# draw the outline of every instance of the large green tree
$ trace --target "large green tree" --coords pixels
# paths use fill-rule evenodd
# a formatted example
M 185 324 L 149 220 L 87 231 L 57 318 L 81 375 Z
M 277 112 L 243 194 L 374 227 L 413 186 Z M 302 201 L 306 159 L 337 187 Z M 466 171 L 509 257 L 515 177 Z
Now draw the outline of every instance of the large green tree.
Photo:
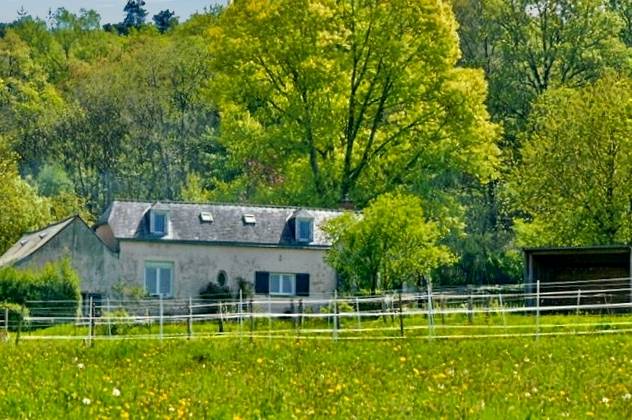
M 440 265 L 452 262 L 452 255 L 447 247 L 439 243 L 446 234 L 446 229 L 424 215 L 422 201 L 417 197 L 409 194 L 387 193 L 373 200 L 361 215 L 349 212 L 329 222 L 324 228 L 334 243 L 327 254 L 327 260 L 342 277 L 341 287 L 346 290 L 363 289 L 369 290 L 373 293 L 379 288 L 385 290 L 402 287 L 404 283 L 411 285 L 419 285 L 424 277 L 428 278 L 432 271 Z
M 455 173 L 465 173 L 487 180 L 494 172 L 498 153 L 495 143 L 498 128 L 490 123 L 484 105 L 486 86 L 481 72 L 455 67 L 459 54 L 455 20 L 447 3 L 427 0 L 400 0 L 385 2 L 362 0 L 293 0 L 265 1 L 245 0 L 233 4 L 224 11 L 217 27 L 209 32 L 209 41 L 214 57 L 213 93 L 220 97 L 222 115 L 221 142 L 229 151 L 232 166 L 240 170 L 243 175 L 227 182 L 216 181 L 218 196 L 239 197 L 251 200 L 333 205 L 348 196 L 361 205 L 382 192 L 391 190 L 399 185 L 413 185 L 417 191 L 427 190 L 430 183 Z
M 632 80 L 622 77 L 608 76 L 592 85 L 576 89 L 564 88 L 546 93 L 537 103 L 530 118 L 522 152 L 522 162 L 510 175 L 509 190 L 514 208 L 524 215 L 515 223 L 518 237 L 522 245 L 586 245 L 624 243 L 632 242 L 632 185 L 629 178 L 632 173 Z
M 526 120 L 532 102 L 549 88 L 580 86 L 595 80 L 612 69 L 630 71 L 631 52 L 619 38 L 624 26 L 622 17 L 625 13 L 623 5 L 617 9 L 612 5 L 626 3 L 615 1 L 608 4 L 602 0 L 451 0 L 461 24 L 460 34 L 464 65 L 484 68 L 490 83 L 489 109 L 494 118 L 504 123 L 507 145 L 515 146 L 515 137 Z

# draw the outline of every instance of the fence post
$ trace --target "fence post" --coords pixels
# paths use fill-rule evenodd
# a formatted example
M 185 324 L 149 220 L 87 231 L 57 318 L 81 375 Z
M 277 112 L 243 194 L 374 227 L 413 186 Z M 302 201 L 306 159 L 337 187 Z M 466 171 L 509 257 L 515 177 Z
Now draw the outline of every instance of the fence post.
M 338 314 L 337 297 L 337 288 L 334 292 L 333 311 L 334 309 L 333 320 L 333 339 L 337 341 L 338 335 L 338 330 L 337 332 L 338 326 L 338 319 L 337 312 Z
M 581 293 L 581 289 L 578 289 L 577 292 L 576 313 L 576 315 L 579 315 L 580 311 Z
M 93 323 L 93 297 L 91 296 L 89 297 L 88 314 L 88 339 L 87 337 L 88 344 L 91 344 L 93 331 L 92 333 Z
M 8 338 L 9 326 L 9 309 L 7 308 L 5 308 L 4 315 L 5 319 L 4 326 L 5 331 Z
M 507 326 L 504 308 L 504 304 L 503 300 L 502 293 L 499 293 L 499 307 L 501 314 L 504 327 L 506 328 Z
M 399 314 L 400 332 L 400 336 L 404 338 L 404 328 L 403 317 L 402 298 L 402 294 L 400 290 L 398 297 L 399 309 Z
M 162 294 L 160 294 L 159 301 L 159 332 L 160 340 L 164 339 L 163 338 L 163 315 L 164 311 L 163 304 L 163 299 Z
M 468 287 L 469 296 L 468 301 L 468 323 L 473 324 L 474 313 L 473 312 L 473 297 L 471 287 Z
M 302 330 L 304 327 L 304 303 L 302 297 L 300 300 L 299 298 L 298 310 L 300 315 L 299 324 L 299 330 Z
M 427 282 L 427 294 L 428 316 L 428 333 L 431 338 L 433 334 L 433 328 L 434 322 L 433 318 L 432 295 L 432 284 L 430 278 Z
M 357 297 L 355 299 L 355 305 L 357 317 L 358 330 L 361 330 L 361 315 L 359 305 L 359 301 Z
M 540 338 L 539 337 L 540 327 L 540 280 L 537 280 L 536 285 L 536 339 Z
M 240 342 L 241 342 L 243 334 L 243 293 L 241 288 L 240 287 L 239 294 L 239 328 Z
M 189 340 L 192 337 L 193 333 L 193 316 L 192 299 L 193 298 L 189 297 L 188 304 L 188 328 L 187 332 Z
M 222 301 L 219 301 L 219 333 L 224 333 L 224 328 L 223 309 L 223 305 Z
M 250 325 L 250 339 L 251 343 L 253 341 L 254 321 L 254 315 L 253 298 L 251 297 L 249 301 L 249 305 Z
M 272 321 L 271 302 L 271 297 L 268 293 L 268 335 L 269 341 L 271 341 L 272 331 Z
M 108 321 L 108 336 L 112 336 L 111 332 L 112 326 L 111 322 L 112 322 L 111 318 L 112 316 L 110 304 L 110 299 L 108 296 L 106 299 L 107 314 L 108 313 L 107 317 Z

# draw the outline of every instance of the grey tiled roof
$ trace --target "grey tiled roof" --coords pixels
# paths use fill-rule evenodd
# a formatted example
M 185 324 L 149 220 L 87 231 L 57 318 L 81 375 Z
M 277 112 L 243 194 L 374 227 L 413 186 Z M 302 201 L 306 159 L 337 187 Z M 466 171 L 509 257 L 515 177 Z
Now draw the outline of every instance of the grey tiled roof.
M 49 241 L 80 217 L 74 216 L 59 222 L 48 226 L 40 230 L 26 233 L 8 250 L 0 258 L 0 266 L 10 265 L 18 262 L 28 257 L 44 246 Z
M 261 245 L 303 246 L 326 247 L 331 245 L 321 227 L 324 222 L 340 215 L 341 211 L 320 209 L 303 209 L 295 207 L 275 207 L 220 204 L 201 204 L 170 202 L 155 203 L 126 201 L 114 201 L 99 219 L 97 225 L 108 224 L 111 228 L 116 239 L 126 239 L 231 243 Z M 314 219 L 313 241 L 308 243 L 297 242 L 294 238 L 294 218 L 297 214 L 308 215 Z M 153 208 L 169 211 L 169 225 L 168 234 L 163 237 L 152 235 L 149 231 L 149 210 Z M 202 212 L 212 213 L 213 223 L 203 223 L 199 217 Z M 245 214 L 254 215 L 257 222 L 253 225 L 244 223 L 243 217 Z

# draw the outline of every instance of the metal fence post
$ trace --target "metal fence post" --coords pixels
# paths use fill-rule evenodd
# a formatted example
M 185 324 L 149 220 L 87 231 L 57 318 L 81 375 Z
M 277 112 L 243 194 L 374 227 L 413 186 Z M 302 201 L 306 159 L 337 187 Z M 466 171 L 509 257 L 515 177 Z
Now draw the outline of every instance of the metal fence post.
M 540 280 L 537 280 L 536 285 L 536 339 L 539 338 L 540 326 Z
M 271 301 L 271 297 L 268 293 L 268 335 L 269 341 L 271 341 L 272 331 L 272 320 Z
M 193 314 L 192 299 L 193 298 L 189 297 L 188 304 L 188 330 L 187 332 L 189 340 L 192 337 L 193 333 Z
M 243 293 L 241 288 L 239 291 L 239 329 L 240 341 L 241 341 L 243 334 Z
M 433 318 L 432 295 L 432 284 L 430 280 L 428 280 L 427 283 L 427 294 L 428 316 L 428 332 L 430 337 L 432 337 L 433 333 L 434 322 Z
M 163 304 L 163 299 L 162 294 L 160 294 L 159 301 L 159 332 L 160 340 L 164 339 L 163 338 L 163 315 L 164 311 Z
M 499 293 L 499 309 L 501 314 L 504 327 L 506 328 L 507 326 L 505 314 L 504 305 L 502 294 L 503 293 Z
M 93 332 L 92 330 L 93 326 L 93 298 L 91 295 L 89 298 L 89 303 L 88 310 L 89 308 L 88 315 L 88 339 L 87 337 L 88 344 L 91 344 Z
M 361 330 L 361 317 L 359 305 L 359 301 L 357 297 L 355 299 L 355 306 L 357 317 L 358 330 Z
M 334 340 L 337 340 L 338 336 L 338 330 L 337 332 L 338 326 L 338 317 L 337 296 L 337 290 L 334 290 L 333 311 L 334 312 L 333 317 L 333 336 L 332 336 Z
M 576 310 L 576 315 L 579 315 L 580 311 L 581 293 L 581 289 L 578 289 L 577 292 Z
M 8 338 L 9 326 L 9 309 L 7 308 L 5 308 L 4 313 L 4 318 L 5 316 L 4 323 L 4 328 Z
M 107 298 L 106 299 L 107 312 L 108 326 L 108 336 L 111 336 L 112 334 L 112 323 L 111 325 L 112 320 L 112 316 L 109 297 Z
M 399 314 L 400 332 L 400 336 L 404 338 L 404 329 L 403 316 L 402 297 L 401 291 L 400 291 L 398 296 L 399 310 Z

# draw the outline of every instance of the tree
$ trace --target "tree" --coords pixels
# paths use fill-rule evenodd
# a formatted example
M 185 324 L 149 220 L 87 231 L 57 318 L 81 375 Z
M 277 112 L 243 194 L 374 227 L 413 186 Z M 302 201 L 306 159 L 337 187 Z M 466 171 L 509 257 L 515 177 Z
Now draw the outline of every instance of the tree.
M 0 254 L 4 253 L 20 236 L 24 231 L 45 225 L 50 221 L 48 201 L 38 196 L 36 190 L 20 178 L 17 170 L 16 157 L 5 140 L 0 136 L 0 197 L 3 197 L 0 201 Z
M 530 246 L 543 245 L 568 246 L 625 243 L 632 241 L 632 185 L 629 181 L 632 163 L 632 80 L 610 75 L 589 86 L 575 89 L 563 88 L 547 93 L 537 102 L 530 118 L 522 152 L 522 163 L 511 173 L 508 188 L 515 209 L 524 215 L 515 222 L 519 244 Z
M 629 47 L 632 47 L 632 0 L 609 0 L 607 4 L 611 10 L 618 14 L 621 19 L 623 23 L 623 26 L 620 33 L 620 37 L 625 44 Z
M 452 256 L 448 248 L 440 243 L 446 232 L 436 223 L 424 217 L 421 199 L 412 195 L 396 193 L 388 193 L 374 199 L 361 215 L 347 213 L 329 222 L 324 228 L 334 243 L 325 258 L 343 278 L 343 288 L 348 290 L 359 289 L 370 289 L 373 294 L 378 288 L 386 289 L 399 288 L 405 283 L 419 284 L 424 276 L 428 276 L 432 270 L 442 264 L 451 262 Z
M 128 0 L 124 8 L 126 15 L 124 20 L 120 26 L 124 31 L 123 33 L 128 33 L 130 29 L 134 28 L 138 29 L 144 24 L 147 13 L 146 9 L 144 7 L 146 3 L 144 0 Z
M 453 0 L 456 13 L 461 19 L 461 43 L 465 55 L 463 61 L 465 65 L 483 66 L 490 82 L 489 108 L 494 119 L 504 123 L 507 145 L 515 148 L 516 135 L 528 117 L 531 103 L 549 88 L 565 86 L 576 87 L 592 82 L 614 68 L 628 72 L 631 52 L 621 41 L 619 37 L 622 26 L 622 20 L 612 8 L 605 7 L 603 0 L 572 1 L 566 0 Z
M 417 190 L 427 189 L 428 181 L 456 172 L 470 174 L 476 178 L 487 179 L 494 173 L 498 153 L 495 143 L 498 128 L 490 123 L 484 105 L 486 87 L 481 72 L 455 67 L 459 54 L 455 22 L 448 6 L 436 1 L 403 0 L 380 2 L 361 0 L 301 0 L 265 1 L 245 0 L 233 4 L 220 15 L 219 26 L 209 32 L 216 74 L 212 86 L 219 97 L 222 114 L 221 142 L 228 150 L 233 168 L 239 168 L 242 175 L 228 182 L 226 190 L 232 196 L 258 201 L 332 205 L 347 197 L 362 205 L 372 198 L 399 185 L 414 185 Z
M 166 9 L 161 11 L 157 14 L 153 16 L 153 20 L 157 28 L 160 33 L 164 33 L 173 27 L 178 24 L 178 18 L 174 16 L 176 12 Z

